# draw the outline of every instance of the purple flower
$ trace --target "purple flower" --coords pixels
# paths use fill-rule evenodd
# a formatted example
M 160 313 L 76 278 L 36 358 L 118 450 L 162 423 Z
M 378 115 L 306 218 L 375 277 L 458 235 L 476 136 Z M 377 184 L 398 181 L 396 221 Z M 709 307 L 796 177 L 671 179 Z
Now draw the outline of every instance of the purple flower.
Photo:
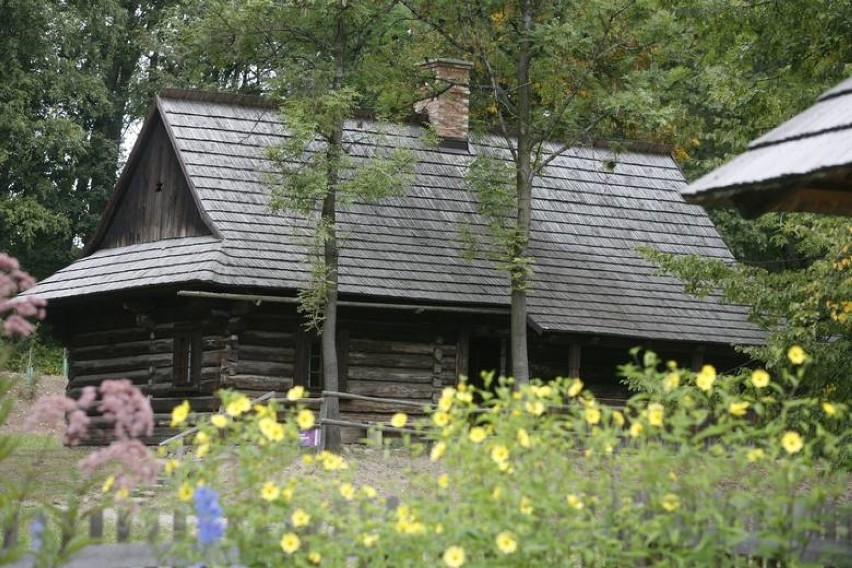
M 204 486 L 198 486 L 193 495 L 193 502 L 195 511 L 198 521 L 198 540 L 200 545 L 207 545 L 219 540 L 224 536 L 225 526 L 225 521 L 223 517 L 223 511 L 218 501 L 219 495 L 216 491 Z

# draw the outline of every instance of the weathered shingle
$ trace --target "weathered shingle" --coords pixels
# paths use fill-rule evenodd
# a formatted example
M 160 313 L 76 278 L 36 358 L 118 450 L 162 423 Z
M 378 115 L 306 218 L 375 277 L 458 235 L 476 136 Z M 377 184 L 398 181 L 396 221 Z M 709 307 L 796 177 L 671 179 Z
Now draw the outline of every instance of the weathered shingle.
M 574 147 L 555 159 L 535 183 L 531 249 L 535 279 L 529 293 L 530 318 L 542 330 L 723 343 L 753 343 L 762 336 L 747 320 L 743 307 L 720 306 L 713 298 L 697 299 L 685 294 L 681 283 L 660 275 L 634 252 L 638 245 L 652 245 L 667 251 L 733 260 L 702 208 L 686 204 L 678 193 L 685 183 L 679 168 L 669 156 L 636 152 L 614 154 L 602 149 Z M 307 281 L 306 245 L 312 228 L 295 214 L 270 212 L 264 174 L 275 170 L 265 156 L 265 148 L 282 140 L 284 133 L 275 112 L 266 106 L 164 97 L 158 102 L 199 201 L 223 239 L 180 239 L 158 253 L 155 244 L 99 251 L 43 282 L 38 291 L 52 297 L 91 293 L 121 286 L 197 281 L 226 286 L 256 286 L 290 293 Z M 509 306 L 508 281 L 483 251 L 467 261 L 464 231 L 478 236 L 484 245 L 488 234 L 471 195 L 466 191 L 463 176 L 472 157 L 425 146 L 418 127 L 384 125 L 355 119 L 347 124 L 346 138 L 356 157 L 399 147 L 412 149 L 417 157 L 415 183 L 402 194 L 369 204 L 352 204 L 341 209 L 339 217 L 343 248 L 340 259 L 341 294 L 384 298 L 388 300 Z M 133 282 L 134 272 L 116 273 L 94 288 L 78 278 L 97 263 L 111 260 L 151 272 L 164 263 L 163 272 Z M 504 140 L 489 137 L 471 149 L 507 157 Z M 197 254 L 199 266 L 181 264 Z M 203 243 L 203 253 L 189 252 Z

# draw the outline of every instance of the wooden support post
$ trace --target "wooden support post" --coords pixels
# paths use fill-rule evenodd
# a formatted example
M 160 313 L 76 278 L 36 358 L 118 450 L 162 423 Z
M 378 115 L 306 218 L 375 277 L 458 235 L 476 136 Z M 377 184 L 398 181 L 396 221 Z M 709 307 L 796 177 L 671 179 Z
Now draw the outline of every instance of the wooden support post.
M 694 372 L 699 372 L 704 363 L 705 348 L 703 345 L 695 348 L 692 355 L 691 367 Z
M 17 545 L 19 526 L 19 515 L 17 510 L 12 516 L 8 525 L 4 527 L 3 532 L 2 550 L 8 550 L 13 548 Z
M 104 528 L 103 509 L 98 509 L 89 514 L 89 537 L 95 539 L 101 539 L 103 536 Z
M 573 378 L 579 378 L 581 371 L 581 347 L 579 343 L 571 343 L 569 346 L 569 375 Z
M 173 514 L 173 533 L 175 541 L 184 539 L 187 531 L 187 519 L 185 514 L 181 511 L 175 510 Z
M 131 520 L 129 511 L 125 509 L 118 510 L 117 525 L 117 542 L 121 543 L 129 541 L 131 530 Z
M 323 452 L 326 448 L 327 433 L 330 426 L 325 422 L 328 418 L 328 400 L 327 396 L 323 396 L 320 408 L 320 422 L 321 426 L 319 450 Z

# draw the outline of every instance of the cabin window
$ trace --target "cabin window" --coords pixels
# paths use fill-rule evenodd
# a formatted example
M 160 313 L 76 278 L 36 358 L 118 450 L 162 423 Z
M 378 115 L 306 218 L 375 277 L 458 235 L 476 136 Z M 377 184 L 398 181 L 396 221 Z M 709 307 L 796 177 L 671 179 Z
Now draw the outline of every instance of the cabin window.
M 201 344 L 201 337 L 200 333 L 181 333 L 175 335 L 174 340 L 173 363 L 173 384 L 177 387 L 189 387 L 198 385 L 200 381 L 202 349 Z
M 314 336 L 309 343 L 308 354 L 307 379 L 306 385 L 309 390 L 315 390 L 319 391 L 323 389 L 323 376 L 322 353 L 322 348 L 319 336 Z
M 322 348 L 320 335 L 302 330 L 298 330 L 296 340 L 296 349 L 294 369 L 294 384 L 303 386 L 314 393 L 326 388 L 324 374 Z M 338 358 L 339 388 L 345 392 L 347 373 L 348 334 L 346 330 L 338 330 L 337 342 Z

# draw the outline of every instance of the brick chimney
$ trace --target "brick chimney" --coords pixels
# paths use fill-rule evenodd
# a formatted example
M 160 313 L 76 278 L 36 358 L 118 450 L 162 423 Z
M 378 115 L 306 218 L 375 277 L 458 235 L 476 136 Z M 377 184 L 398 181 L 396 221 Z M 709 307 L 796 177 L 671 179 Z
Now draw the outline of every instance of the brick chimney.
M 426 88 L 438 94 L 429 99 L 415 103 L 415 112 L 426 113 L 430 123 L 442 141 L 450 145 L 467 147 L 469 128 L 469 85 L 472 63 L 466 61 L 444 58 L 427 61 L 422 67 L 433 71 L 436 80 Z

